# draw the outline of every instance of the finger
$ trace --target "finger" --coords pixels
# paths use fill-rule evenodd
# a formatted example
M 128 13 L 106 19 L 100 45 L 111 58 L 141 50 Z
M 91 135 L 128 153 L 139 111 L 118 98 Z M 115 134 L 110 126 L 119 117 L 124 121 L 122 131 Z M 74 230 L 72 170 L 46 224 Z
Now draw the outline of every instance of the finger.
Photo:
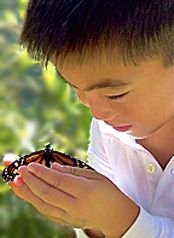
M 32 192 L 25 183 L 19 186 L 18 186 L 14 183 L 11 185 L 12 189 L 18 197 L 28 202 L 33 206 L 42 214 L 46 216 L 59 217 L 61 218 L 59 219 L 64 219 L 67 215 L 66 211 L 61 208 L 58 208 L 44 202 L 42 199 L 38 197 L 34 194 Z
M 13 162 L 20 157 L 13 153 L 8 153 L 6 154 L 5 155 L 3 159 L 3 162 L 5 166 L 7 166 Z
M 19 175 L 17 175 L 13 181 L 8 181 L 7 184 L 12 188 L 16 186 L 21 186 L 24 182 L 21 176 Z
M 62 219 L 60 219 L 53 217 L 48 217 L 48 219 L 56 223 L 56 224 L 60 224 L 64 226 L 66 227 L 64 228 L 68 227 L 69 229 L 69 227 L 78 228 L 82 228 L 82 226 L 76 224 L 72 224 L 67 222 Z
M 62 225 L 66 227 L 69 226 L 67 227 L 72 226 L 66 222 L 62 219 L 55 217 L 47 216 L 47 217 L 49 220 L 54 222 L 54 223 Z
M 31 170 L 33 174 L 41 179 L 47 183 L 58 189 L 67 193 L 74 197 L 78 198 L 80 193 L 81 194 L 85 192 L 84 191 L 89 187 L 90 180 L 84 177 L 78 176 L 68 173 L 64 173 L 57 170 L 50 169 L 40 164 L 35 163 L 31 163 L 27 168 L 30 172 Z
M 71 174 L 77 176 L 86 177 L 84 178 L 93 179 L 97 179 L 97 177 L 101 177 L 101 175 L 95 171 L 93 170 L 81 168 L 69 166 L 61 166 L 57 163 L 53 163 L 51 168 L 52 168 L 58 171 Z
M 22 195 L 18 190 L 18 187 L 13 183 L 11 183 L 10 186 L 12 190 L 15 194 L 16 196 L 23 200 L 25 200 L 25 199 Z
M 54 206 L 60 207 L 66 211 L 74 208 L 74 206 L 76 203 L 76 198 L 69 194 L 56 188 L 44 181 L 39 178 L 33 174 L 29 172 L 26 166 L 22 166 L 19 168 L 19 172 L 22 177 L 24 181 L 30 189 L 36 196 L 40 198 L 47 203 Z M 52 178 L 53 180 L 58 178 L 52 177 Z M 40 166 L 44 168 L 46 167 L 44 166 Z

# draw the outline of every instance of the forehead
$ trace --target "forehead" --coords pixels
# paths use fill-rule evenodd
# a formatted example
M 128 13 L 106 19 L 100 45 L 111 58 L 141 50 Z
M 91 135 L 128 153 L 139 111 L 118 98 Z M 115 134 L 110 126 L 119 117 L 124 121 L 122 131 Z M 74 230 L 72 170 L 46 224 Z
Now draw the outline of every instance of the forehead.
M 136 80 L 140 81 L 144 79 L 150 79 L 155 77 L 158 71 L 159 72 L 164 70 L 161 60 L 149 60 L 141 62 L 139 65 L 125 65 L 117 59 L 109 59 L 104 55 L 100 55 L 100 57 L 87 58 L 82 62 L 78 62 L 77 58 L 73 58 L 73 56 L 69 57 L 61 64 L 57 60 L 56 67 L 58 71 L 66 81 L 75 86 L 82 89 L 87 88 L 94 88 L 95 85 L 109 86 L 110 85 L 111 87 L 116 84 L 121 85 L 126 85 L 135 82 Z

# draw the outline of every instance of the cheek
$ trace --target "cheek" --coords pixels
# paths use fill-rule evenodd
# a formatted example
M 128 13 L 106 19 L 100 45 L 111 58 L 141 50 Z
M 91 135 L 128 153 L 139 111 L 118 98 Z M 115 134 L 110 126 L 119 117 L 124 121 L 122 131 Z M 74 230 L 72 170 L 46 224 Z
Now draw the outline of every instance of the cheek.
M 150 111 L 148 105 L 149 104 L 145 102 L 142 97 L 139 97 L 139 98 L 133 95 L 129 95 L 131 96 L 127 96 L 124 100 L 124 98 L 122 99 L 118 102 L 110 102 L 110 106 L 112 109 L 123 121 L 128 122 L 144 121 L 147 116 L 149 116 Z
M 164 123 L 172 117 L 173 117 L 174 113 L 174 105 L 166 99 L 166 98 L 149 96 L 144 99 L 144 97 L 139 97 L 127 99 L 126 100 L 125 102 L 114 105 L 113 103 L 113 107 L 123 118 L 124 119 L 136 124 L 136 125 L 147 126 L 158 126 Z

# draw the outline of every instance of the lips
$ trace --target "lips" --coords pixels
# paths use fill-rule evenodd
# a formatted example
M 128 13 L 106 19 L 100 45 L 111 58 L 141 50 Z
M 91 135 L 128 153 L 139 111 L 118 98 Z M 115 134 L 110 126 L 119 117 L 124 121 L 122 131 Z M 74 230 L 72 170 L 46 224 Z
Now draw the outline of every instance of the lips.
M 132 125 L 128 125 L 114 126 L 113 124 L 106 121 L 105 122 L 105 123 L 111 126 L 113 126 L 111 127 L 118 131 L 123 132 L 127 132 L 125 131 L 131 130 L 129 129 L 133 126 Z
M 122 126 L 116 127 L 118 126 L 111 126 L 118 131 L 123 132 L 127 132 L 125 131 L 131 130 L 129 129 L 133 126 L 129 125 L 124 125 L 126 126 Z

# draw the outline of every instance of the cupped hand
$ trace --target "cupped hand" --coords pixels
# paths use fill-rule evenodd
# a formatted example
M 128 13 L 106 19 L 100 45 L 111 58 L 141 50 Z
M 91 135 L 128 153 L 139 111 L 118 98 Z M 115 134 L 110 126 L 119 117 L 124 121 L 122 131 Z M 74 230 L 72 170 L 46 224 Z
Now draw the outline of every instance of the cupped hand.
M 118 237 L 124 232 L 126 228 L 124 223 L 126 220 L 127 213 L 130 211 L 134 220 L 138 212 L 134 203 L 129 199 L 107 178 L 97 172 L 73 167 L 65 166 L 62 167 L 56 163 L 52 164 L 52 168 L 48 168 L 40 164 L 32 163 L 27 166 L 21 166 L 18 170 L 20 174 L 15 181 L 10 184 L 16 195 L 32 204 L 39 212 L 55 222 L 79 228 L 85 228 L 83 227 L 99 229 L 108 236 Z M 131 218 L 128 222 L 128 226 L 132 222 Z

